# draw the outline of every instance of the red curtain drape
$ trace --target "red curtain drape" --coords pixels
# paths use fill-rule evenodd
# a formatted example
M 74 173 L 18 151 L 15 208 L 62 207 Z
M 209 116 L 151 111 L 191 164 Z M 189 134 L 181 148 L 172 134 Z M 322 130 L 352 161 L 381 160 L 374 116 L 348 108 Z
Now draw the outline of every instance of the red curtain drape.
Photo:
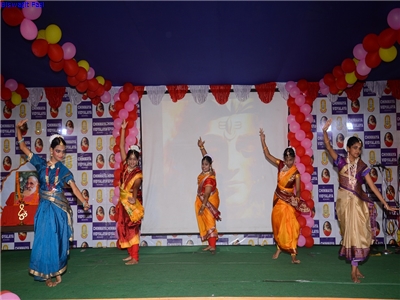
M 143 95 L 144 91 L 144 86 L 134 86 L 134 90 L 138 93 L 138 98 L 141 99 Z
M 347 94 L 347 98 L 352 101 L 355 101 L 360 97 L 362 86 L 363 88 L 364 82 L 357 81 L 353 86 L 345 90 L 346 94 Z
M 177 101 L 182 99 L 186 94 L 188 90 L 188 85 L 167 85 L 167 89 L 173 102 L 177 102 Z
M 400 100 L 400 80 L 388 80 L 387 83 L 387 85 L 391 91 L 392 95 L 397 99 Z
M 255 88 L 262 102 L 267 104 L 271 102 L 276 88 L 276 82 L 269 82 L 271 83 L 266 83 L 255 85 Z
M 223 104 L 225 104 L 228 100 L 231 89 L 231 85 L 210 85 L 210 89 L 217 102 L 222 105 Z
M 65 93 L 66 89 L 65 87 L 45 87 L 44 90 L 45 90 L 46 98 L 48 99 L 50 107 L 55 109 L 60 107 L 62 102 L 62 99 Z

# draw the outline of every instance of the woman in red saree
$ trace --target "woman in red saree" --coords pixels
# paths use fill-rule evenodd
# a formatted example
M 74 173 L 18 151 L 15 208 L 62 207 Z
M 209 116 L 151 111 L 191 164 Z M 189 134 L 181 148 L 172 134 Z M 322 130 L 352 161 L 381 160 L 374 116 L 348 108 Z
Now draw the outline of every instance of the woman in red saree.
M 202 250 L 205 251 L 209 251 L 213 254 L 215 254 L 216 248 L 216 242 L 218 238 L 218 232 L 216 228 L 216 222 L 221 220 L 218 208 L 220 203 L 218 190 L 216 186 L 216 179 L 214 170 L 212 168 L 212 158 L 208 156 L 204 146 L 205 142 L 200 139 L 197 141 L 202 155 L 202 171 L 198 177 L 198 189 L 195 204 L 195 210 L 200 234 L 201 242 L 208 241 L 208 246 Z
M 301 263 L 297 258 L 297 244 L 300 231 L 300 226 L 296 217 L 296 210 L 303 212 L 309 212 L 309 210 L 303 201 L 300 200 L 300 174 L 295 165 L 295 151 L 290 147 L 285 149 L 284 154 L 284 161 L 281 160 L 271 155 L 265 141 L 265 135 L 263 129 L 260 129 L 260 138 L 265 157 L 273 164 L 278 167 L 278 172 L 277 187 L 274 194 L 272 216 L 272 223 L 274 238 L 277 244 L 277 249 L 272 259 L 277 259 L 282 251 L 291 253 L 292 263 L 297 264 Z M 296 194 L 293 193 L 296 189 Z
M 118 248 L 123 249 L 127 249 L 129 256 L 123 259 L 126 265 L 130 265 L 137 264 L 139 260 L 139 251 L 140 235 L 141 221 L 144 215 L 144 210 L 142 204 L 142 195 L 141 190 L 142 176 L 142 172 L 139 165 L 140 148 L 136 145 L 130 146 L 127 154 L 125 150 L 125 131 L 127 124 L 126 120 L 124 120 L 121 126 L 121 135 L 120 146 L 121 160 L 123 163 L 120 181 L 120 194 L 119 201 L 115 209 L 115 220 L 117 224 L 118 239 L 117 244 Z

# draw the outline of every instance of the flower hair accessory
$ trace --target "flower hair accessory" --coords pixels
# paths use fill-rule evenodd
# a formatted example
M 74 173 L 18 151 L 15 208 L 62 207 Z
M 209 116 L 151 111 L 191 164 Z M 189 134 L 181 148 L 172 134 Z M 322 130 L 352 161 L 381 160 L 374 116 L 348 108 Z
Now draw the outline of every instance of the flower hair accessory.
M 136 145 L 131 145 L 129 148 L 129 150 L 136 151 L 136 152 L 141 153 L 141 152 L 140 148 Z
M 49 141 L 49 142 L 51 146 L 52 142 L 55 138 L 59 138 L 64 139 L 63 136 L 62 136 L 58 134 L 54 134 L 50 136 Z
M 295 155 L 296 155 L 296 151 L 294 147 L 292 146 L 287 147 L 291 149 L 292 149 Z M 287 154 L 288 156 L 288 153 Z

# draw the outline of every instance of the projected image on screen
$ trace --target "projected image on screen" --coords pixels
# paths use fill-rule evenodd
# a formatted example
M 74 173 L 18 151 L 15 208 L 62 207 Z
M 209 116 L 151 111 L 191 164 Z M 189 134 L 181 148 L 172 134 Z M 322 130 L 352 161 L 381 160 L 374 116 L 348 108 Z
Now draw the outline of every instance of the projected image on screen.
M 231 98 L 226 105 L 221 105 L 210 99 L 201 105 L 196 104 L 190 94 L 189 95 L 175 104 L 169 99 L 164 99 L 158 108 L 150 104 L 142 105 L 143 148 L 153 150 L 143 152 L 143 165 L 144 173 L 149 175 L 151 182 L 143 180 L 143 192 L 145 201 L 146 215 L 143 224 L 143 233 L 196 233 L 198 230 L 195 217 L 194 205 L 197 188 L 197 177 L 201 170 L 201 154 L 196 142 L 200 136 L 205 142 L 205 148 L 213 160 L 213 167 L 216 172 L 217 185 L 220 195 L 220 207 L 222 222 L 217 223 L 218 232 L 271 232 L 272 195 L 276 186 L 276 168 L 267 162 L 263 155 L 258 132 L 261 126 L 266 130 L 267 141 L 271 146 L 271 150 L 279 157 L 286 145 L 286 119 L 287 109 L 285 101 L 278 99 L 267 105 L 261 102 L 256 95 L 243 102 Z

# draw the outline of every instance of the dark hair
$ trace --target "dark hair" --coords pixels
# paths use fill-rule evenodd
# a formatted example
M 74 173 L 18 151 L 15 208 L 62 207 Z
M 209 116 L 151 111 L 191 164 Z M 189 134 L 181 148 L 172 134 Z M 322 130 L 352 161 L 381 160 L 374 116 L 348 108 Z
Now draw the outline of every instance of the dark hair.
M 57 137 L 53 139 L 50 146 L 53 149 L 57 146 L 61 144 L 65 145 L 66 147 L 66 143 L 64 139 L 60 137 Z
M 358 143 L 362 144 L 361 145 L 361 147 L 363 147 L 363 143 L 362 143 L 361 139 L 355 136 L 353 136 L 349 138 L 347 142 L 347 145 L 346 146 L 350 148 L 351 147 L 355 144 Z
M 285 149 L 283 155 L 284 158 L 289 157 L 295 158 L 296 156 L 294 150 L 291 148 L 289 147 Z
M 206 155 L 202 158 L 201 162 L 204 163 L 202 162 L 207 161 L 211 166 L 212 162 L 213 162 L 211 157 L 207 155 Z
M 126 162 L 133 153 L 136 158 L 137 159 L 139 160 L 140 154 L 138 151 L 134 150 L 129 150 L 126 156 Z

